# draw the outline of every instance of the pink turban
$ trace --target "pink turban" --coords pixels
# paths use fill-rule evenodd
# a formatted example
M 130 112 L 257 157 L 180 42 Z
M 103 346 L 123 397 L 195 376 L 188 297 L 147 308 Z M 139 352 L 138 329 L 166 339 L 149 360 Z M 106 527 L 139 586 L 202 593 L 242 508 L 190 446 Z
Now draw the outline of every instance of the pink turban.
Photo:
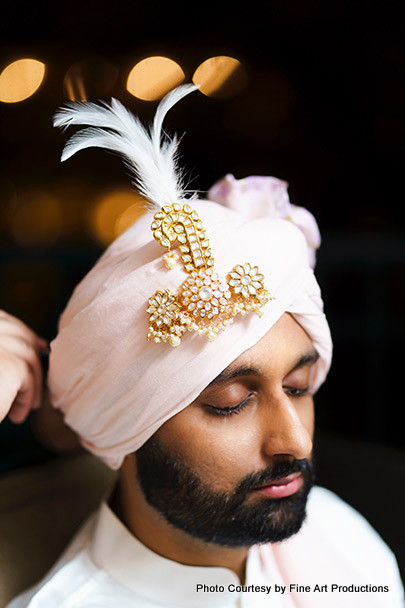
M 238 181 L 229 175 L 210 190 L 208 200 L 193 200 L 190 204 L 198 213 L 209 238 L 215 259 L 215 271 L 224 277 L 236 265 L 248 262 L 260 268 L 266 288 L 276 297 L 266 304 L 261 318 L 254 314 L 240 315 L 212 342 L 194 332 L 187 332 L 176 349 L 167 343 L 147 342 L 149 320 L 147 312 L 148 300 L 156 291 L 169 289 L 175 294 L 188 276 L 181 263 L 169 271 L 163 263 L 161 245 L 154 240 L 150 226 L 153 217 L 148 212 L 113 243 L 75 290 L 60 320 L 58 335 L 51 345 L 49 383 L 53 405 L 64 413 L 65 420 L 79 435 L 84 446 L 103 460 L 113 469 L 119 468 L 125 456 L 141 447 L 162 424 L 190 404 L 217 375 L 241 354 L 260 340 L 285 311 L 291 313 L 310 336 L 320 357 L 312 373 L 311 388 L 314 393 L 324 380 L 330 365 L 332 347 L 329 329 L 323 312 L 320 291 L 309 262 L 313 260 L 314 249 L 319 243 L 319 232 L 311 213 L 290 205 L 285 183 L 274 178 L 252 177 Z M 299 229 L 293 224 L 294 214 L 298 219 Z

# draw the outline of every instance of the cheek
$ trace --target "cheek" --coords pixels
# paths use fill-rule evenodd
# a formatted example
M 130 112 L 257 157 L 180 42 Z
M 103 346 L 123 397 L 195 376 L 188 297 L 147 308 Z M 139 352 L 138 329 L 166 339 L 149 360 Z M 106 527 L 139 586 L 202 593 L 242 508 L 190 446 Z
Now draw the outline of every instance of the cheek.
M 260 459 L 260 450 L 258 444 L 259 430 L 254 416 L 236 415 L 232 418 L 222 420 L 195 410 L 191 411 L 194 407 L 190 406 L 164 424 L 158 431 L 159 439 L 168 447 L 190 468 L 206 483 L 216 490 L 220 491 L 233 490 L 243 477 L 255 471 L 261 470 L 263 463 Z
M 315 419 L 315 414 L 313 396 L 308 396 L 301 404 L 297 409 L 300 420 L 302 425 L 306 430 L 312 439 L 314 435 Z

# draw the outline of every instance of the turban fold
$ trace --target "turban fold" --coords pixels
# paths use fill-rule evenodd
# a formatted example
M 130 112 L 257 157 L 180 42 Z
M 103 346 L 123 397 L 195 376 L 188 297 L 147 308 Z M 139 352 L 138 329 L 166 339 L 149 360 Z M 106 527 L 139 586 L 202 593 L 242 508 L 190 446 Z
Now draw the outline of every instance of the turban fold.
M 253 177 L 238 181 L 230 175 L 213 187 L 208 195 L 209 200 L 194 200 L 189 203 L 198 213 L 209 238 L 215 259 L 215 271 L 223 277 L 237 264 L 249 263 L 259 267 L 267 288 L 275 298 L 266 304 L 261 318 L 252 313 L 239 316 L 211 343 L 195 332 L 187 332 L 176 349 L 166 343 L 157 344 L 146 340 L 149 323 L 147 310 L 149 298 L 158 290 L 170 289 L 175 294 L 188 275 L 180 263 L 169 271 L 163 262 L 162 247 L 154 240 L 150 226 L 153 218 L 148 212 L 113 243 L 77 287 L 60 319 L 58 334 L 51 345 L 49 383 L 53 405 L 63 411 L 66 423 L 78 433 L 84 446 L 102 459 L 112 468 L 119 468 L 125 456 L 142 446 L 162 424 L 190 404 L 215 377 L 242 353 L 257 343 L 285 312 L 291 313 L 309 335 L 320 356 L 312 372 L 311 389 L 314 393 L 324 380 L 330 365 L 332 347 L 329 329 L 323 312 L 320 291 L 311 267 L 320 236 L 315 221 L 310 213 L 289 204 L 285 183 L 273 178 Z M 293 223 L 295 214 L 299 228 Z

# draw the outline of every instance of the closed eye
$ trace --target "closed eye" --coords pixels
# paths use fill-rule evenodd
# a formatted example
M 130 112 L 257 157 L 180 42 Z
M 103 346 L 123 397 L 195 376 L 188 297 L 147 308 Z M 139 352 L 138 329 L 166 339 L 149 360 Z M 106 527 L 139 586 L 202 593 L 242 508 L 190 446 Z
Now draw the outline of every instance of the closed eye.
M 204 404 L 208 410 L 216 415 L 223 416 L 230 416 L 241 412 L 248 404 L 250 400 L 254 393 L 249 393 L 249 395 L 242 401 L 236 405 L 231 407 L 219 407 L 208 404 Z
M 286 387 L 283 387 L 285 392 L 289 395 L 293 397 L 298 397 L 302 396 L 307 395 L 309 391 L 309 387 L 302 388 L 292 387 L 284 386 Z

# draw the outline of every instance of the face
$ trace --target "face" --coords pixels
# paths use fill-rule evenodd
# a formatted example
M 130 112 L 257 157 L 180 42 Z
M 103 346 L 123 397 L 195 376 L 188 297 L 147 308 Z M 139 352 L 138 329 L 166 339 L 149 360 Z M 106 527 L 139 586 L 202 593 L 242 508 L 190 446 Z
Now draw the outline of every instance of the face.
M 138 478 L 147 502 L 172 525 L 203 541 L 229 546 L 248 546 L 259 543 L 280 541 L 298 531 L 305 517 L 306 499 L 312 483 L 311 457 L 314 422 L 313 399 L 309 391 L 311 369 L 318 357 L 307 334 L 289 314 L 284 314 L 259 343 L 240 356 L 209 385 L 192 404 L 164 424 L 159 430 L 136 454 Z

